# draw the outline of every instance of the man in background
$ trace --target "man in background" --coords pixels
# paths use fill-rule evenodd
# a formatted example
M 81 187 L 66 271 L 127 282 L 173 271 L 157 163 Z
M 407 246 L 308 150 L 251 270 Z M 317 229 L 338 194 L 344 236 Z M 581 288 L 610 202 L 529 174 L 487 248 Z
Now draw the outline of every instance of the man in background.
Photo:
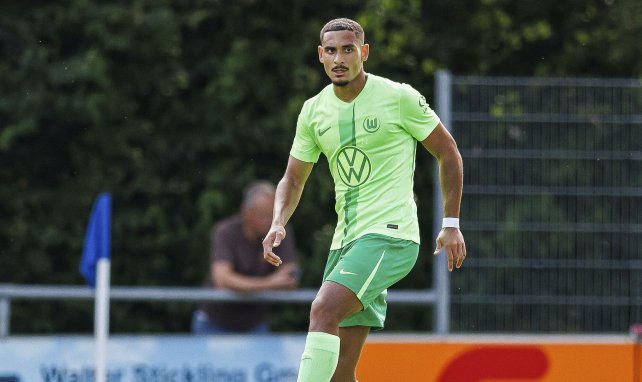
M 245 187 L 240 213 L 227 218 L 215 224 L 212 233 L 212 243 L 210 257 L 210 272 L 206 285 L 218 288 L 244 292 L 271 290 L 288 290 L 298 287 L 298 266 L 296 262 L 294 237 L 291 233 L 281 244 L 277 251 L 284 264 L 280 267 L 276 268 L 264 261 L 262 242 L 271 225 L 276 186 L 266 181 L 256 181 Z M 192 319 L 192 332 L 196 334 L 241 333 L 269 333 L 269 305 L 262 303 L 226 303 L 204 302 L 194 313 Z

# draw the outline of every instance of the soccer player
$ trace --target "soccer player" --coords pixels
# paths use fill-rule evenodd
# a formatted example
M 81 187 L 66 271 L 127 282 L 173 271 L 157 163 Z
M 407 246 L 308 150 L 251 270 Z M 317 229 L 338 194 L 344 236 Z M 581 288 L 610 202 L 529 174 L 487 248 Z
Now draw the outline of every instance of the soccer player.
M 297 122 L 296 133 L 285 172 L 277 187 L 272 226 L 263 242 L 264 259 L 276 267 L 282 262 L 273 252 L 286 235 L 285 226 L 298 204 L 306 181 L 321 152 L 327 157 L 335 188 L 337 223 L 324 273 L 323 282 L 311 306 L 309 329 L 299 371 L 298 382 L 356 382 L 356 366 L 369 330 L 383 328 L 386 312 L 386 289 L 409 273 L 417 260 L 419 245 L 419 229 L 413 193 L 413 179 L 417 141 L 439 161 L 440 183 L 444 200 L 444 223 L 436 241 L 435 256 L 444 248 L 447 256 L 449 270 L 460 267 L 466 256 L 465 242 L 459 228 L 459 215 L 463 178 L 463 163 L 455 142 L 421 94 L 411 87 L 365 72 L 364 64 L 369 54 L 369 45 L 364 43 L 364 31 L 356 21 L 343 18 L 329 21 L 321 30 L 318 57 L 332 83 L 304 103 Z

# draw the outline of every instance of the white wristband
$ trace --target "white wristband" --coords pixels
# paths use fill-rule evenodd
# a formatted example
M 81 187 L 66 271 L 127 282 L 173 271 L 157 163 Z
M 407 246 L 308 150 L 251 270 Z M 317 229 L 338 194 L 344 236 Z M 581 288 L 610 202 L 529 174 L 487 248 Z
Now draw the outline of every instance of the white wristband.
M 449 227 L 458 228 L 460 227 L 459 222 L 459 218 L 443 218 L 442 224 L 442 228 L 446 228 Z

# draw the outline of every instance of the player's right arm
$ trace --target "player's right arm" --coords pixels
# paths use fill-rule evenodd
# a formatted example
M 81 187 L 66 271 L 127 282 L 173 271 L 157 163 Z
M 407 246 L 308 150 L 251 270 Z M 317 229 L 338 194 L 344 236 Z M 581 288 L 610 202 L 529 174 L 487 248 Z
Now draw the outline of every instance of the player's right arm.
M 286 235 L 285 226 L 294 212 L 299 202 L 306 182 L 312 170 L 314 163 L 301 161 L 290 155 L 285 173 L 283 177 L 278 184 L 276 190 L 275 200 L 272 225 L 268 233 L 263 241 L 263 256 L 266 261 L 275 266 L 279 266 L 282 261 L 273 251 L 273 247 L 277 247 Z

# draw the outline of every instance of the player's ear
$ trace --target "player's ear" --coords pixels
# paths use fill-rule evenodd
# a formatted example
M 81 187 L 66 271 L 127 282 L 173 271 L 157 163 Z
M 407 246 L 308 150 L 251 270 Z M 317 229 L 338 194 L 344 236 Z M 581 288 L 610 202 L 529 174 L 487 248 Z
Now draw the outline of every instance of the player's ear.
M 319 60 L 322 64 L 323 62 L 323 48 L 320 44 L 318 47 L 318 52 Z
M 369 44 L 366 43 L 361 46 L 361 50 L 362 60 L 363 61 L 365 62 L 368 58 L 369 54 Z

